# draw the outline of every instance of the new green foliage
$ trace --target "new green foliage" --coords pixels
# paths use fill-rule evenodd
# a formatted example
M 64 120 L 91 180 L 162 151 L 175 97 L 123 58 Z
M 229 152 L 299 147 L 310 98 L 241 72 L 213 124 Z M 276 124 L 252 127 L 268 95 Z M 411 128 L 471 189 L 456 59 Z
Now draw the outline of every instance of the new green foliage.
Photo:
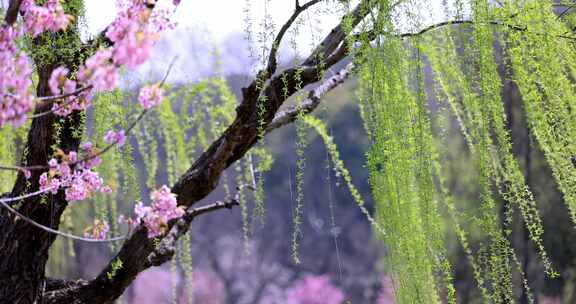
M 543 244 L 544 229 L 534 196 L 526 183 L 522 169 L 513 154 L 502 95 L 502 82 L 496 61 L 495 44 L 504 43 L 504 63 L 509 59 L 511 72 L 520 89 L 531 130 L 545 154 L 574 218 L 574 167 L 571 160 L 576 153 L 573 139 L 575 123 L 571 102 L 574 98 L 574 52 L 566 33 L 570 30 L 553 12 L 549 1 L 506 1 L 500 6 L 481 0 L 452 3 L 457 13 L 447 12 L 447 16 L 463 18 L 463 6 L 468 5 L 471 11 L 471 19 L 454 30 L 448 27 L 412 36 L 409 41 L 402 40 L 392 20 L 392 5 L 386 1 L 376 1 L 377 12 L 372 16 L 372 36 L 358 35 L 362 44 L 357 50 L 355 58 L 359 66 L 361 110 L 372 145 L 367 156 L 373 195 L 377 204 L 377 219 L 386 229 L 384 241 L 390 249 L 388 260 L 398 286 L 397 296 L 400 303 L 409 303 L 439 300 L 433 277 L 440 268 L 449 279 L 450 266 L 439 266 L 437 257 L 444 258 L 443 231 L 436 201 L 438 185 L 446 212 L 453 223 L 453 228 L 471 264 L 479 288 L 485 302 L 515 302 L 513 272 L 520 274 L 522 287 L 529 293 L 529 287 L 509 240 L 511 231 L 507 226 L 512 220 L 511 212 L 500 214 L 500 206 L 493 193 L 520 211 L 531 240 L 547 273 L 552 277 L 556 275 Z M 428 116 L 420 53 L 424 54 L 432 69 L 438 98 L 446 102 L 459 125 L 476 168 L 480 191 L 479 202 L 471 215 L 462 214 L 455 206 L 453 199 L 446 188 L 437 148 L 433 139 Z M 470 246 L 469 235 L 460 223 L 462 217 L 472 218 L 472 225 L 482 230 L 481 245 L 476 251 Z
M 576 153 L 576 145 L 574 139 L 576 128 L 576 122 L 573 103 L 576 97 L 574 87 L 574 74 L 575 60 L 573 45 L 573 40 L 563 38 L 570 30 L 565 23 L 561 22 L 553 12 L 551 2 L 545 1 L 525 1 L 521 3 L 507 2 L 500 13 L 500 17 L 515 14 L 514 22 L 523 26 L 530 25 L 529 30 L 523 31 L 513 31 L 506 29 L 503 34 L 513 73 L 512 77 L 519 87 L 531 132 L 538 142 L 552 171 L 559 188 L 562 191 L 573 221 L 576 222 L 576 176 L 572 159 Z
M 397 287 L 396 296 L 398 303 L 440 303 L 439 286 L 435 280 L 435 272 L 440 270 L 443 250 L 441 221 L 435 198 L 435 190 L 432 179 L 431 152 L 431 131 L 425 108 L 425 98 L 419 93 L 414 91 L 411 83 L 413 63 L 408 50 L 401 40 L 394 34 L 390 18 L 390 3 L 381 0 L 378 4 L 378 17 L 374 22 L 374 27 L 382 36 L 373 47 L 365 47 L 361 55 L 360 78 L 360 95 L 363 114 L 372 145 L 367 156 L 370 182 L 374 199 L 376 203 L 376 219 L 386 232 L 382 239 L 389 248 L 389 253 L 386 258 Z

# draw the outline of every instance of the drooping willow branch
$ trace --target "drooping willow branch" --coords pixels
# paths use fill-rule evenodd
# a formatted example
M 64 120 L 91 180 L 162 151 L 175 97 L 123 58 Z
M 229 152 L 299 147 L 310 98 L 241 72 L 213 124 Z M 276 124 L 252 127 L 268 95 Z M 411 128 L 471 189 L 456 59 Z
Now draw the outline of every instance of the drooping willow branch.
M 282 27 L 278 33 L 272 45 L 268 59 L 268 64 L 265 70 L 265 72 L 268 77 L 272 76 L 275 72 L 277 68 L 277 52 L 284 36 L 301 13 L 316 4 L 323 0 L 312 0 L 301 6 L 297 0 L 295 10 L 289 19 Z

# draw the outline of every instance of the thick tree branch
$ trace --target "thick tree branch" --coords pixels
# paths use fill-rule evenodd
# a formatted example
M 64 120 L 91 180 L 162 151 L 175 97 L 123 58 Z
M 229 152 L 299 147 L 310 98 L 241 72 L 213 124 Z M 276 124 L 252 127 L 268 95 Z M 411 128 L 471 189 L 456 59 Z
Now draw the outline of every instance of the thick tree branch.
M 0 261 L 0 297 L 3 303 L 33 303 L 39 301 L 44 283 L 45 266 L 48 259 L 49 249 L 57 235 L 32 225 L 23 219 L 25 217 L 43 226 L 57 230 L 60 222 L 60 217 L 67 205 L 63 190 L 56 194 L 48 194 L 41 200 L 38 196 L 26 198 L 20 201 L 17 210 L 23 217 L 14 216 L 7 208 L 0 209 L 0 250 L 3 255 Z M 80 138 L 76 135 L 82 120 L 79 113 L 74 113 L 64 120 L 52 115 L 34 118 L 29 129 L 21 161 L 24 166 L 46 165 L 52 154 L 56 142 L 63 151 L 77 150 Z M 66 57 L 60 52 L 46 58 L 33 57 L 38 78 L 36 90 L 37 96 L 41 97 L 50 95 L 48 83 L 52 70 L 59 65 L 65 65 L 70 70 L 74 72 L 85 56 L 79 56 L 72 58 Z M 32 47 L 49 49 L 54 46 L 52 39 L 65 39 L 71 45 L 80 45 L 80 39 L 77 23 L 73 22 L 65 32 L 61 31 L 55 33 L 49 38 L 43 35 L 30 39 Z M 29 179 L 20 170 L 9 197 L 16 197 L 39 190 L 40 171 L 32 172 Z M 21 1 L 11 1 L 6 18 L 7 25 L 16 22 Z M 47 110 L 48 105 L 43 105 L 35 109 L 36 113 Z
M 302 104 L 293 106 L 283 111 L 277 113 L 274 119 L 267 127 L 266 132 L 270 132 L 276 129 L 293 122 L 302 114 L 308 114 L 312 112 L 317 108 L 321 101 L 323 96 L 328 92 L 342 84 L 348 79 L 352 72 L 353 65 L 351 62 L 342 70 L 322 83 L 321 85 L 312 90 L 310 89 L 308 98 L 301 102 Z
M 116 276 L 121 275 L 122 271 L 117 272 L 112 269 L 107 269 L 106 278 L 99 276 L 96 280 L 105 285 L 100 285 L 100 289 L 93 289 L 90 282 L 83 280 L 60 280 L 48 279 L 46 288 L 45 303 L 67 303 L 72 304 L 79 303 L 112 303 L 114 298 L 110 296 L 109 292 L 113 291 L 116 296 L 115 287 L 109 286 L 113 289 L 104 288 L 109 285 L 104 280 L 112 281 L 116 281 Z M 234 198 L 226 201 L 219 201 L 212 204 L 196 208 L 189 208 L 184 216 L 172 222 L 170 230 L 165 235 L 162 240 L 152 251 L 144 262 L 144 267 L 158 266 L 172 258 L 175 252 L 178 239 L 188 231 L 190 225 L 195 218 L 201 215 L 224 209 L 231 209 L 239 204 L 238 193 Z M 123 262 L 123 268 L 128 266 Z
M 5 18 L 4 19 L 5 25 L 9 26 L 15 23 L 19 14 L 20 8 L 20 6 L 23 0 L 10 0 L 9 2 L 9 6 L 6 12 Z
M 236 206 L 240 206 L 238 193 L 233 199 L 226 201 L 221 201 L 208 205 L 196 208 L 190 208 L 182 218 L 178 219 L 169 232 L 162 240 L 158 248 L 148 257 L 148 264 L 152 266 L 158 266 L 171 259 L 175 251 L 177 240 L 187 232 L 192 222 L 197 216 L 222 209 L 231 209 Z
M 346 35 L 341 24 L 329 34 L 329 45 L 316 48 L 326 53 L 325 61 L 316 65 L 301 65 L 286 70 L 270 79 L 261 91 L 259 87 L 259 79 L 254 80 L 249 87 L 243 89 L 243 100 L 236 110 L 238 114 L 232 123 L 217 140 L 212 143 L 209 147 L 180 178 L 172 188 L 172 192 L 177 195 L 178 205 L 187 208 L 187 212 L 193 209 L 192 205 L 204 198 L 215 189 L 224 170 L 233 163 L 244 156 L 259 140 L 261 122 L 265 128 L 272 122 L 276 114 L 287 98 L 306 86 L 320 81 L 321 71 L 342 60 L 346 55 L 346 48 L 342 45 Z M 93 304 L 110 303 L 121 294 L 139 273 L 152 265 L 164 260 L 161 254 L 156 253 L 158 243 L 148 239 L 145 227 L 139 226 L 134 233 L 124 244 L 114 259 L 96 278 L 88 282 L 81 282 L 70 288 L 51 292 L 45 298 L 45 303 L 72 303 Z M 166 247 L 188 229 L 173 228 L 178 222 L 170 222 L 169 233 L 160 237 L 160 244 L 167 238 Z M 353 23 L 358 24 L 367 14 L 369 10 L 356 8 L 353 12 Z M 113 267 L 115 261 L 122 261 L 122 268 Z M 265 100 L 260 106 L 264 106 L 264 113 L 258 110 L 259 103 Z M 364 7 L 368 1 L 362 1 L 360 6 Z M 341 45 L 339 51 L 333 52 Z M 334 34 L 341 30 L 341 34 Z M 314 54 L 310 56 L 316 58 Z M 113 272 L 114 276 L 109 275 Z
M 323 60 L 329 56 L 344 42 L 346 37 L 349 33 L 346 32 L 346 27 L 343 21 L 334 28 L 331 31 L 313 51 L 309 57 L 304 61 L 303 65 L 308 66 L 319 64 Z M 350 18 L 350 23 L 349 25 L 352 30 L 366 17 L 370 10 L 375 5 L 373 1 L 362 1 L 359 5 L 355 7 L 349 15 L 344 17 L 343 20 Z

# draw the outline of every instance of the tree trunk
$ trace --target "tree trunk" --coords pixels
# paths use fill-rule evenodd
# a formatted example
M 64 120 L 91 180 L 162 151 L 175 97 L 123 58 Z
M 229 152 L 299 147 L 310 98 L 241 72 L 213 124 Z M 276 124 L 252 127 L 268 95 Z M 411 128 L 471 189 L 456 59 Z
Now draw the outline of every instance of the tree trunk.
M 45 269 L 49 254 L 49 250 L 56 236 L 32 225 L 19 218 L 4 208 L 0 208 L 0 304 L 38 303 L 42 296 L 45 286 Z M 82 127 L 81 113 L 76 112 L 64 119 L 52 114 L 34 118 L 28 132 L 26 145 L 21 160 L 21 166 L 46 165 L 53 154 L 52 147 L 56 145 L 66 152 L 79 149 L 80 137 L 74 135 L 78 129 Z M 58 230 L 60 218 L 67 205 L 63 190 L 54 195 L 51 194 L 36 196 L 13 203 L 12 206 L 24 215 L 41 224 Z M 48 82 L 53 69 L 60 65 L 64 65 L 74 72 L 82 55 L 75 58 L 59 58 L 58 52 L 53 52 L 52 62 L 48 62 L 45 58 L 35 60 L 35 64 L 39 78 L 36 90 L 37 96 L 47 96 L 51 95 Z M 29 180 L 20 171 L 11 192 L 2 196 L 14 197 L 39 190 L 39 177 L 45 170 L 34 170 Z M 33 39 L 34 48 L 47 48 L 52 47 L 49 43 L 56 36 L 61 36 L 65 39 L 80 41 L 77 31 L 74 26 L 65 33 L 57 33 L 50 37 Z M 45 112 L 51 109 L 52 103 L 36 106 L 35 113 Z

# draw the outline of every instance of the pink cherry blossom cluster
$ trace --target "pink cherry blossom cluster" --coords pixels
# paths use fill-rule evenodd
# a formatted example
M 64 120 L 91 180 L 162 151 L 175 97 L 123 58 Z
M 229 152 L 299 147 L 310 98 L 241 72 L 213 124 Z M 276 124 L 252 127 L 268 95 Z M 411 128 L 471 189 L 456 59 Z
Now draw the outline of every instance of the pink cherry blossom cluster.
M 158 33 L 171 26 L 169 12 L 165 9 L 155 9 L 153 13 L 146 5 L 146 1 L 136 0 L 119 0 L 118 4 L 119 12 L 117 17 L 104 34 L 114 43 L 111 48 L 99 50 L 94 55 L 87 59 L 85 65 L 81 66 L 78 73 L 78 83 L 66 78 L 68 71 L 64 68 L 57 68 L 52 74 L 50 86 L 53 94 L 64 94 L 72 92 L 77 89 L 79 83 L 83 86 L 91 88 L 80 95 L 79 101 L 69 100 L 54 106 L 53 110 L 59 115 L 68 115 L 73 110 L 81 110 L 90 105 L 92 90 L 111 90 L 116 87 L 119 79 L 120 67 L 134 68 L 149 59 L 151 55 L 151 50 L 158 38 Z M 140 100 L 147 110 L 161 101 L 162 93 L 158 85 L 143 88 Z
M 54 103 L 52 109 L 55 114 L 62 116 L 67 116 L 74 110 L 82 110 L 90 105 L 91 96 L 91 92 L 87 91 L 83 91 L 73 96 L 66 97 L 59 103 Z M 49 87 L 53 95 L 69 94 L 74 92 L 78 89 L 76 81 L 68 79 L 69 70 L 64 67 L 60 67 L 54 70 L 49 81 Z
M 98 239 L 99 240 L 105 240 L 109 231 L 109 226 L 107 222 L 102 220 L 96 219 L 95 218 L 93 225 L 89 227 L 84 230 L 84 236 L 88 238 Z
M 343 302 L 345 297 L 341 290 L 330 282 L 330 278 L 326 275 L 321 275 L 319 276 L 306 276 L 303 280 L 298 282 L 291 288 L 287 292 L 287 304 L 339 304 Z
M 21 36 L 21 32 L 15 28 L 10 26 L 5 26 L 0 28 L 0 126 L 10 123 L 17 126 L 23 123 L 26 118 L 26 113 L 32 109 L 33 105 L 33 97 L 29 89 L 32 84 L 31 78 L 32 70 L 28 58 L 16 48 L 15 40 Z
M 74 110 L 82 110 L 89 106 L 93 94 L 92 90 L 110 90 L 117 86 L 120 67 L 125 66 L 133 68 L 143 63 L 150 57 L 152 47 L 158 38 L 158 33 L 174 25 L 170 20 L 170 10 L 159 8 L 152 11 L 147 6 L 152 3 L 139 0 L 118 0 L 120 13 L 106 32 L 106 37 L 114 43 L 110 49 L 98 50 L 79 70 L 77 82 L 67 78 L 69 71 L 64 68 L 59 68 L 54 71 L 50 81 L 50 88 L 53 94 L 69 94 L 81 87 L 91 87 L 75 97 L 71 96 L 53 106 L 53 111 L 58 115 L 66 116 Z M 33 107 L 33 97 L 30 91 L 32 72 L 29 59 L 16 48 L 15 40 L 22 35 L 22 31 L 13 26 L 0 27 L 0 126 L 11 123 L 17 126 L 25 121 L 26 115 Z M 48 0 L 42 5 L 37 5 L 35 0 L 24 0 L 21 5 L 21 12 L 24 17 L 24 29 L 34 37 L 45 31 L 55 32 L 66 28 L 72 20 L 72 16 L 66 14 L 59 0 Z M 142 98 L 149 97 L 142 102 L 148 107 L 158 104 L 161 99 L 159 88 L 145 91 Z M 174 6 L 178 5 L 181 1 L 173 1 Z
M 77 151 L 71 151 L 67 154 L 62 151 L 56 153 L 58 160 L 55 158 L 51 159 L 48 164 L 50 168 L 48 172 L 44 172 L 40 177 L 39 181 L 40 185 L 40 190 L 47 190 L 54 194 L 61 188 L 65 190 L 65 197 L 68 202 L 85 200 L 91 193 L 98 191 L 105 193 L 111 193 L 110 187 L 104 186 L 102 178 L 92 169 L 101 163 L 101 159 L 96 155 L 97 151 L 89 141 L 81 145 L 83 159 L 79 159 Z
M 26 31 L 34 37 L 46 31 L 56 32 L 66 28 L 72 20 L 73 17 L 65 13 L 63 8 L 61 5 L 59 0 L 49 0 L 42 6 L 36 5 L 34 0 L 24 0 L 21 5 L 20 8 L 24 16 L 24 23 Z
M 125 65 L 129 68 L 133 68 L 145 62 L 150 57 L 152 48 L 159 37 L 159 33 L 174 25 L 170 20 L 170 13 L 167 9 L 161 8 L 156 8 L 152 11 L 147 7 L 157 1 L 127 0 L 120 0 L 117 5 L 119 13 L 113 23 L 107 28 L 106 37 L 113 42 L 112 59 L 116 65 Z
M 126 140 L 125 130 L 121 130 L 117 132 L 113 130 L 108 130 L 104 137 L 104 141 L 108 144 L 115 144 L 120 147 L 124 145 Z
M 144 86 L 140 91 L 138 99 L 140 103 L 144 109 L 149 109 L 161 103 L 163 97 L 162 95 L 163 93 L 161 87 L 160 89 L 160 84 L 154 84 L 152 85 Z
M 85 65 L 79 68 L 78 79 L 86 85 L 91 85 L 96 90 L 111 90 L 116 86 L 119 78 L 119 67 L 112 62 L 112 51 L 108 49 L 104 49 L 96 52 L 94 55 L 87 59 Z
M 184 210 L 180 207 L 177 206 L 176 194 L 171 193 L 170 188 L 165 185 L 160 188 L 160 189 L 153 191 L 151 195 L 152 205 L 150 206 L 143 206 L 142 202 L 138 202 L 135 207 L 136 222 L 142 222 L 147 229 L 148 237 L 153 238 L 165 232 L 168 226 L 168 221 L 172 219 L 178 218 L 184 215 Z
M 22 124 L 26 118 L 26 113 L 30 111 L 33 107 L 33 102 L 34 98 L 30 91 L 32 71 L 29 60 L 16 46 L 15 40 L 22 36 L 22 30 L 14 26 L 3 26 L 0 30 L 0 127 L 9 122 L 16 126 Z M 69 15 L 64 14 L 63 9 L 58 0 L 48 0 L 44 6 L 37 6 L 33 0 L 24 0 L 21 5 L 21 11 L 24 16 L 24 25 L 26 30 L 31 34 L 35 36 L 46 30 L 57 31 L 66 28 L 71 20 Z M 64 86 L 65 90 L 70 88 L 70 83 Z

